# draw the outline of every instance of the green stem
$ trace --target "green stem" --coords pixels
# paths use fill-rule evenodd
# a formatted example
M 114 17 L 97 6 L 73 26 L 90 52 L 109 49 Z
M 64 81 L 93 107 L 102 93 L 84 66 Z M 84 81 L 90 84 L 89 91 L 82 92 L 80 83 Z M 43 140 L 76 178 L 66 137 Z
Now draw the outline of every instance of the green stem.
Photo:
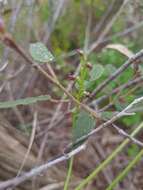
M 114 187 L 123 179 L 124 179 L 124 178 L 128 173 L 135 165 L 135 164 L 139 162 L 143 155 L 143 148 L 136 156 L 128 165 L 114 180 L 113 181 L 106 189 L 107 190 L 113 190 Z
M 72 173 L 72 169 L 74 157 L 71 157 L 70 161 L 69 162 L 69 166 L 67 175 L 66 180 L 64 186 L 64 190 L 68 190 L 68 188 L 70 180 Z
M 78 80 L 77 80 L 79 87 L 79 88 L 76 94 L 76 100 L 80 103 L 76 105 L 76 109 L 73 113 L 73 127 L 75 126 L 75 122 L 76 122 L 80 107 L 79 105 L 83 105 L 80 102 L 84 96 L 84 83 L 86 75 L 87 75 L 86 60 L 84 57 L 81 57 L 80 66 L 81 66 Z M 64 190 L 68 190 L 68 188 L 70 180 L 72 173 L 72 169 L 74 157 L 73 156 L 70 160 L 69 167 L 68 166 L 68 171 L 64 186 Z
M 83 189 L 83 187 L 89 183 L 92 179 L 96 177 L 98 173 L 102 171 L 114 158 L 114 156 L 115 158 L 117 154 L 122 151 L 122 150 L 130 141 L 129 139 L 125 139 L 112 153 L 111 155 L 107 157 L 107 159 L 102 162 L 93 172 L 78 185 L 75 189 L 75 190 L 79 190 Z M 143 127 L 143 122 L 131 133 L 131 137 L 134 137 Z

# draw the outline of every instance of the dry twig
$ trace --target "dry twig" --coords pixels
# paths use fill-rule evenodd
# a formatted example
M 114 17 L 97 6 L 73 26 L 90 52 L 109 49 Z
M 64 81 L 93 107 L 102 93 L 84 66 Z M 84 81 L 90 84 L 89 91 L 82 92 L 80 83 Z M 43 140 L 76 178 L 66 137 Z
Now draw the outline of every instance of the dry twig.
M 132 142 L 142 147 L 143 147 L 143 143 L 130 135 L 124 131 L 124 130 L 119 128 L 117 125 L 113 124 L 112 123 L 112 127 L 116 129 L 118 132 L 120 134 L 125 137 L 129 138 Z

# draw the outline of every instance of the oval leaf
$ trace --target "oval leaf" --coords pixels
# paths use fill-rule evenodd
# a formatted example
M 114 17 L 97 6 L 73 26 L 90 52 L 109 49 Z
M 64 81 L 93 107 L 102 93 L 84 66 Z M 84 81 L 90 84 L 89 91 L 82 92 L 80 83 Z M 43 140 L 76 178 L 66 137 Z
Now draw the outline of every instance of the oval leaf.
M 39 101 L 45 101 L 50 99 L 50 96 L 48 95 L 42 95 L 40 96 L 34 97 L 30 97 L 22 99 L 15 100 L 11 101 L 0 102 L 0 109 L 7 108 L 11 108 L 15 107 L 19 105 L 27 105 L 35 103 Z
M 102 65 L 98 64 L 94 65 L 90 73 L 90 80 L 93 80 L 91 81 L 96 80 L 99 78 L 100 78 L 104 71 L 104 69 Z
M 114 115 L 118 113 L 117 112 L 107 111 L 103 112 L 101 114 L 102 119 L 105 120 L 110 119 L 114 116 L 116 116 Z
M 116 67 L 111 64 L 107 64 L 105 67 L 106 74 L 109 75 L 110 75 L 116 71 Z
M 95 127 L 95 121 L 93 117 L 88 113 L 84 111 L 81 111 L 78 115 L 73 127 L 73 138 L 74 142 L 78 139 L 87 134 Z
M 50 51 L 48 51 L 48 50 L 44 44 L 40 42 L 38 42 L 36 43 L 30 44 L 30 48 L 29 50 L 32 57 L 35 61 L 43 63 L 46 63 L 53 60 L 54 58 Z

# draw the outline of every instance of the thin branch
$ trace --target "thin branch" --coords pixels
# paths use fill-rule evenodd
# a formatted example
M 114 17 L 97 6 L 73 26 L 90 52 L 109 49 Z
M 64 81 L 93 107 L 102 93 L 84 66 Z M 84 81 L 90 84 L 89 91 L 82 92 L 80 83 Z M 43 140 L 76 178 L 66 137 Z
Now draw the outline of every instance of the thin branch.
M 24 158 L 21 165 L 16 177 L 20 176 L 21 172 L 23 169 L 29 155 L 34 141 L 36 131 L 37 123 L 37 116 L 38 114 L 35 110 L 33 121 L 33 125 L 30 139 L 27 151 L 25 154 Z
M 53 126 L 57 126 L 57 122 L 58 123 L 63 120 L 65 114 L 62 114 L 61 118 L 60 116 L 59 118 L 59 113 L 62 107 L 63 103 L 64 99 L 65 101 L 66 96 L 65 93 L 61 99 L 61 103 L 59 104 L 58 105 L 56 109 L 54 114 L 51 119 L 48 127 L 44 132 L 45 136 L 44 134 L 43 140 L 40 146 L 38 157 L 38 161 L 40 160 L 43 154 L 43 153 L 46 143 L 48 136 L 48 132 Z M 74 83 L 75 82 L 71 81 L 66 89 L 68 92 L 71 90 Z M 80 68 L 80 65 L 79 65 L 76 70 L 74 75 L 77 76 L 79 72 Z M 55 125 L 55 121 L 54 123 L 55 119 L 57 119 L 58 117 L 58 121 L 57 121 Z
M 112 124 L 112 127 L 116 129 L 118 132 L 120 134 L 125 137 L 129 138 L 132 142 L 142 147 L 143 147 L 143 143 L 130 135 L 124 131 L 124 130 L 119 128 L 119 127 L 114 124 Z
M 87 54 L 89 54 L 94 50 L 102 43 L 103 43 L 105 39 L 106 41 L 106 37 L 105 37 L 108 33 L 114 23 L 120 14 L 124 7 L 127 3 L 130 0 L 121 0 L 118 2 L 115 0 L 113 0 L 111 5 L 105 14 L 100 22 L 95 29 L 94 33 L 95 32 L 96 34 L 94 35 L 98 37 L 96 41 L 91 44 L 88 48 Z M 62 56 L 63 58 L 66 57 L 72 56 L 76 54 L 77 54 L 77 50 L 74 50 L 72 51 L 67 54 Z M 85 50 L 81 48 L 82 52 L 83 51 Z M 108 16 L 108 20 L 107 18 Z M 100 36 L 97 36 L 98 35 Z
M 110 97 L 111 96 L 118 93 L 119 92 L 120 92 L 124 89 L 126 89 L 138 84 L 142 83 L 143 81 L 143 76 L 139 76 L 141 77 L 138 77 L 132 80 L 127 83 L 120 86 L 114 89 L 113 90 L 113 91 L 96 99 L 95 101 L 91 102 L 91 104 L 89 105 L 99 104 L 103 101 Z
M 7 34 L 2 35 L 0 40 L 6 45 L 13 49 L 14 50 L 28 62 L 26 63 L 28 63 L 39 71 L 40 71 L 40 73 L 44 76 L 51 82 L 54 84 L 66 94 L 70 99 L 74 103 L 82 108 L 86 111 L 90 113 L 93 117 L 97 119 L 98 117 L 99 119 L 98 113 L 97 113 L 89 107 L 86 105 L 80 102 L 68 91 L 63 87 L 61 83 L 50 75 L 38 64 L 36 64 L 30 59 L 29 58 L 20 46 L 16 44 L 16 43 L 11 36 L 12 35 L 5 33 Z
M 8 61 L 4 61 L 6 62 L 1 66 L 0 71 L 1 72 L 3 72 L 5 70 L 9 63 Z
M 114 105 L 112 100 L 111 102 L 110 102 L 106 105 L 100 109 L 99 110 L 100 113 L 105 111 L 110 108 Z
M 115 121 L 124 116 L 130 116 L 135 114 L 134 112 L 130 112 L 130 110 L 134 105 L 139 103 L 143 101 L 143 97 L 141 97 L 136 99 L 132 102 L 125 108 L 120 112 L 118 113 L 109 120 L 104 123 L 100 125 L 96 128 L 87 134 L 78 139 L 73 143 L 72 143 L 69 145 L 67 150 L 71 150 L 73 146 L 74 148 L 74 146 L 79 144 L 81 143 L 85 140 L 86 140 L 91 136 L 98 132 L 102 129 L 109 126 L 115 122 Z
M 2 85 L 0 87 L 0 93 L 3 91 L 7 83 L 7 81 L 4 81 Z
M 88 11 L 88 15 L 87 24 L 85 31 L 85 35 L 84 46 L 83 51 L 85 55 L 87 54 L 88 50 L 89 43 L 90 39 L 90 31 L 91 33 L 90 29 L 91 31 L 92 16 L 92 3 Z
M 103 18 L 103 23 L 102 23 L 104 27 L 104 29 L 105 30 L 101 31 L 100 35 L 96 41 L 92 44 L 90 46 L 88 51 L 89 55 L 93 50 L 95 50 L 99 44 L 108 33 L 110 30 L 112 26 L 118 17 L 121 13 L 124 7 L 127 3 L 129 0 L 120 0 L 120 3 L 119 0 L 118 1 L 118 3 L 120 6 L 118 10 L 116 12 L 114 16 L 113 15 L 111 19 L 110 17 L 110 21 L 104 26 L 104 20 Z M 114 7 L 113 5 L 114 9 L 116 9 L 117 5 L 117 1 L 115 0 L 113 2 Z M 110 14 L 110 7 L 109 10 L 108 9 L 107 14 Z M 100 28 L 102 28 L 101 26 Z M 111 8 L 112 10 L 112 7 Z
M 104 89 L 105 87 L 106 86 L 112 81 L 114 80 L 124 71 L 132 64 L 136 64 L 136 62 L 140 60 L 143 56 L 143 49 L 141 50 L 130 58 L 119 68 L 111 75 L 98 86 L 97 87 L 91 94 L 91 95 L 89 99 L 93 99 L 93 96 L 94 98 L 97 94 L 98 93 Z
M 122 5 L 124 2 L 124 0 L 120 0 L 116 1 L 117 0 L 112 0 L 112 1 L 108 7 L 104 14 L 101 18 L 99 22 L 95 27 L 94 29 L 93 27 L 93 32 L 96 37 L 97 39 L 101 33 L 106 28 L 109 23 L 117 13 L 120 9 Z
M 51 17 L 50 15 L 50 18 L 46 27 L 46 31 L 45 29 L 46 32 L 45 37 L 44 35 L 43 40 L 46 44 L 50 36 L 54 29 L 55 25 L 61 14 L 63 10 L 64 9 L 67 2 L 64 0 L 59 0 L 56 4 L 55 7 L 57 9 L 53 10 L 55 11 Z M 51 1 L 52 4 L 54 4 L 55 2 L 56 1 Z
M 132 26 L 128 28 L 123 31 L 118 32 L 104 38 L 103 39 L 98 45 L 99 46 L 101 44 L 106 42 L 106 43 L 110 41 L 114 38 L 122 37 L 128 35 L 130 33 L 134 32 L 136 30 L 140 29 L 143 25 L 143 21 L 142 21 L 138 23 L 137 24 Z M 65 53 L 64 53 L 60 56 L 55 59 L 55 61 L 61 58 L 63 59 L 66 58 L 77 55 L 78 53 L 79 52 L 75 49 L 72 50 L 72 51 Z M 83 50 L 81 47 L 79 50 L 83 51 Z
M 143 97 L 142 97 L 135 99 L 132 103 L 128 105 L 125 109 L 120 112 L 121 117 L 122 115 L 131 114 L 129 113 L 133 114 L 134 116 L 135 113 L 134 112 L 132 113 L 131 110 L 131 109 L 134 105 L 139 103 L 143 101 Z
M 104 43 L 110 41 L 115 38 L 122 37 L 128 35 L 130 33 L 135 32 L 133 31 L 137 30 L 143 26 L 143 21 L 140 21 L 140 22 L 128 28 L 123 31 L 122 31 L 115 33 L 114 34 L 103 39 L 104 40 L 100 43 Z
M 23 1 L 19 1 L 16 5 L 15 2 L 13 6 L 17 5 L 16 6 L 16 8 L 13 7 L 13 9 L 12 14 L 10 18 L 10 22 L 8 28 L 9 26 L 9 30 L 12 34 L 13 33 L 15 29 L 15 25 L 17 21 L 18 17 L 18 15 L 19 15 L 21 10 L 23 6 Z
M 52 160 L 43 165 L 40 166 L 33 169 L 29 172 L 26 173 L 21 176 L 8 180 L 5 182 L 0 183 L 0 190 L 2 190 L 9 187 L 14 186 L 14 187 L 18 185 L 32 177 L 36 176 L 42 172 L 46 171 L 46 170 L 54 165 L 63 161 L 67 160 L 78 153 L 82 150 L 86 148 L 86 146 L 87 145 L 83 144 L 77 148 L 73 150 L 73 144 L 72 144 L 68 146 L 63 154 Z M 124 109 L 116 115 L 113 118 L 99 126 L 99 127 L 95 129 L 89 133 L 87 135 L 83 136 L 77 140 L 74 144 L 74 145 L 81 142 L 81 141 L 85 140 L 92 135 L 96 133 L 102 129 L 110 125 L 115 121 L 121 117 L 124 116 L 126 116 L 130 108 L 136 104 L 142 101 L 143 101 L 143 97 L 139 97 L 141 98 L 136 99 Z M 72 151 L 69 151 L 70 150 Z
M 139 83 L 137 83 L 134 87 L 129 90 L 128 91 L 128 92 L 122 95 L 121 96 L 122 89 L 116 93 L 116 95 L 111 101 L 111 96 L 109 99 L 109 103 L 100 109 L 99 112 L 100 113 L 112 107 L 113 105 L 114 107 L 114 104 L 118 97 L 119 100 L 119 98 L 123 99 L 130 95 L 132 93 L 139 88 L 142 87 L 143 82 Z M 143 109 L 140 110 L 138 106 L 137 109 L 134 109 L 132 111 L 134 110 L 134 112 L 140 111 Z M 130 82 L 132 82 L 131 80 Z
M 2 190 L 9 187 L 15 187 L 29 179 L 40 174 L 42 173 L 40 172 L 44 172 L 48 170 L 47 169 L 61 162 L 65 161 L 69 159 L 80 152 L 86 148 L 86 146 L 87 145 L 83 144 L 77 148 L 66 154 L 63 154 L 54 159 L 53 159 L 42 165 L 32 169 L 28 172 L 25 173 L 18 177 L 13 178 L 4 182 L 1 182 L 0 185 L 0 190 Z

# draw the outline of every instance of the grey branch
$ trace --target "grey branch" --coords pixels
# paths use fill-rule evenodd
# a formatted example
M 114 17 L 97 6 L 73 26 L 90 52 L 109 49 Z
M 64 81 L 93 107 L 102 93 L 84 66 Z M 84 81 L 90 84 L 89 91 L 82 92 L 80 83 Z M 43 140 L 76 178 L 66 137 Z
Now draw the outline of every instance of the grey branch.
M 126 89 L 138 84 L 142 83 L 143 81 L 143 76 L 141 76 L 136 78 L 132 80 L 131 80 L 127 83 L 120 86 L 114 89 L 113 90 L 113 91 L 106 95 L 104 95 L 95 100 L 96 101 L 91 102 L 90 106 L 91 105 L 95 105 L 100 103 L 111 96 L 115 94 L 116 94 L 124 89 Z
M 77 154 L 81 151 L 85 149 L 87 145 L 83 144 L 77 148 L 66 154 L 63 154 L 52 160 L 47 162 L 47 163 L 44 164 L 35 168 L 31 169 L 31 171 L 27 172 L 22 175 L 0 183 L 0 190 L 4 190 L 6 188 L 19 186 L 18 185 L 25 181 L 30 179 L 31 178 L 40 174 L 43 172 L 44 172 L 49 168 L 59 163 L 69 159 L 73 156 Z
M 103 88 L 109 84 L 109 83 L 115 79 L 124 71 L 132 64 L 135 63 L 136 65 L 136 62 L 140 60 L 143 56 L 143 50 L 140 51 L 130 58 L 119 68 L 109 77 L 98 86 L 91 94 L 90 98 L 91 100 L 94 96 L 98 95 L 96 94 L 103 90 Z
M 79 144 L 85 140 L 87 139 L 94 134 L 98 132 L 102 129 L 109 126 L 115 122 L 115 121 L 124 116 L 130 116 L 135 114 L 133 111 L 133 113 L 130 111 L 131 109 L 134 105 L 139 103 L 143 101 L 143 96 L 141 97 L 136 99 L 132 102 L 125 108 L 120 112 L 118 113 L 109 120 L 104 123 L 100 125 L 96 128 L 87 134 L 78 139 L 72 144 L 69 145 L 69 149 L 74 146 Z
M 114 124 L 111 125 L 118 131 L 118 133 L 125 137 L 129 138 L 132 142 L 142 147 L 143 147 L 143 143 L 130 135 L 124 131 L 124 130 L 119 128 L 119 127 Z
M 36 176 L 42 172 L 46 171 L 46 170 L 54 165 L 63 161 L 67 160 L 78 153 L 82 150 L 86 148 L 86 146 L 87 145 L 83 144 L 82 145 L 75 149 L 63 154 L 60 156 L 50 161 L 49 161 L 45 164 L 35 168 L 28 172 L 18 177 L 16 177 L 5 182 L 0 183 L 0 190 L 2 190 L 5 188 L 11 187 L 14 186 L 14 187 L 29 179 L 34 176 Z M 98 127 L 86 135 L 78 139 L 75 143 L 70 145 L 67 149 L 68 150 L 73 147 L 77 144 L 82 142 L 92 135 L 96 133 L 102 129 L 112 124 L 118 119 L 122 117 L 123 116 L 134 114 L 136 113 L 131 113 L 130 110 L 134 105 L 139 103 L 143 101 L 143 97 L 141 97 L 136 99 L 132 102 L 124 109 L 120 112 L 118 113 L 109 120 L 106 122 L 102 124 Z M 134 142 L 139 143 L 138 141 L 134 139 Z M 129 139 L 129 137 L 127 134 L 126 135 Z M 125 136 L 125 133 L 124 134 Z

